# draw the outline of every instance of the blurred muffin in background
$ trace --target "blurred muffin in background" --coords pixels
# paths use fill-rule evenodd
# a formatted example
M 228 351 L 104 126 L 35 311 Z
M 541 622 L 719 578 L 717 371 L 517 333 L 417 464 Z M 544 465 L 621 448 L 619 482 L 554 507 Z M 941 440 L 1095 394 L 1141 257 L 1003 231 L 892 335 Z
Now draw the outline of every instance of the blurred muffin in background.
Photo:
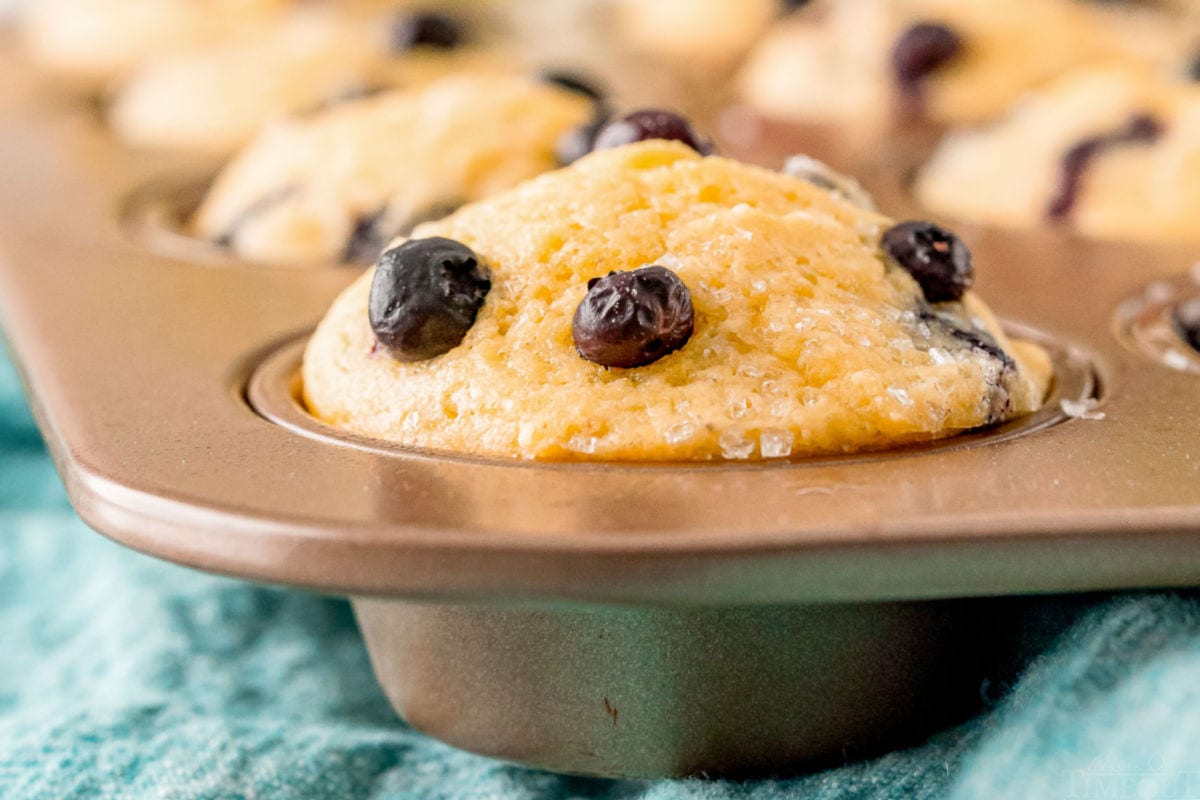
M 148 60 L 221 40 L 233 34 L 261 29 L 289 0 L 158 0 L 28 0 L 21 11 L 21 32 L 25 49 L 40 67 L 57 77 L 87 90 L 95 90 L 123 77 Z
M 590 80 L 602 82 L 624 107 L 667 106 L 690 111 L 698 104 L 710 104 L 712 97 L 699 97 L 681 73 L 678 64 L 666 64 L 652 42 L 643 42 L 641 47 L 620 31 L 621 0 L 502 0 L 494 10 L 513 46 L 519 48 L 527 62 L 567 69 Z M 719 0 L 718 5 L 741 6 L 735 2 Z M 675 2 L 676 7 L 694 5 Z M 701 0 L 695 6 L 701 8 L 706 0 Z M 758 0 L 750 0 L 748 7 Z
M 779 15 L 790 7 L 804 4 L 800 2 L 785 3 L 780 0 L 614 0 L 618 32 L 636 49 L 653 53 L 668 60 L 697 68 L 727 65 L 744 54 Z
M 558 84 L 521 75 L 453 75 L 417 89 L 397 90 L 349 101 L 306 117 L 282 121 L 266 128 L 219 176 L 191 223 L 195 234 L 222 244 L 245 259 L 281 264 L 373 260 L 385 243 L 421 222 L 447 215 L 464 202 L 476 200 L 558 166 L 556 148 L 561 137 L 593 118 L 593 97 Z
M 86 0 L 31 0 L 21 22 L 26 51 L 45 73 L 72 81 L 64 86 L 100 97 L 106 118 L 116 135 L 128 144 L 149 149 L 224 156 L 248 142 L 263 126 L 281 117 L 310 112 L 339 99 L 400 87 L 418 87 L 450 74 L 488 72 L 512 74 L 550 63 L 607 87 L 627 105 L 667 105 L 690 110 L 697 95 L 657 58 L 635 52 L 614 32 L 611 0 L 374 0 Z M 703 93 L 710 106 L 715 98 Z
M 921 118 L 944 124 L 976 123 L 998 115 L 1021 94 L 1082 63 L 1106 57 L 1155 64 L 1178 58 L 1188 45 L 1188 36 L 1173 16 L 1137 4 L 1086 2 L 1082 0 L 819 0 L 779 23 L 751 53 L 739 78 L 739 94 L 749 107 L 766 117 L 810 123 L 854 124 L 858 128 L 886 125 L 897 117 Z
M 468 2 L 454 12 L 411 8 L 376 9 L 371 3 L 347 7 L 327 3 L 296 5 L 268 27 L 248 30 L 210 47 L 187 50 L 147 62 L 114 93 L 108 119 L 119 137 L 131 144 L 153 148 L 225 153 L 245 143 L 266 123 L 278 117 L 318 107 L 336 99 L 398 86 L 419 86 L 451 72 L 490 69 L 503 71 L 511 60 L 494 50 Z
M 1200 241 L 1200 104 L 1200 85 L 1150 69 L 1119 64 L 1080 68 L 1017 102 L 1003 119 L 989 126 L 949 133 L 919 174 L 915 187 L 918 200 L 937 215 L 994 226 L 1026 228 L 1045 225 L 1071 228 L 1089 236 L 1144 241 Z

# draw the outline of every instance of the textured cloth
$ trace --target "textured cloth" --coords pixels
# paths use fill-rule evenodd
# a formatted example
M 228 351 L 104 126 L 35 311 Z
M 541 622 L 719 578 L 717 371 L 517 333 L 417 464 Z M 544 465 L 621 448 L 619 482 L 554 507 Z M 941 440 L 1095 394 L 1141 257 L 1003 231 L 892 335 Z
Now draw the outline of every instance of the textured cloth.
M 125 550 L 88 531 L 71 512 L 21 401 L 14 377 L 0 359 L 0 798 L 7 800 L 110 798 L 341 800 L 368 798 L 643 798 L 661 800 L 736 798 L 1015 798 L 1039 800 L 1186 800 L 1200 797 L 1200 605 L 1193 595 L 1157 593 L 1088 600 L 1074 606 L 1064 632 L 1053 637 L 1013 686 L 986 687 L 993 704 L 983 715 L 912 749 L 817 774 L 780 781 L 607 781 L 554 776 L 458 752 L 406 728 L 392 712 L 374 681 L 347 603 L 300 592 L 255 586 L 184 570 Z

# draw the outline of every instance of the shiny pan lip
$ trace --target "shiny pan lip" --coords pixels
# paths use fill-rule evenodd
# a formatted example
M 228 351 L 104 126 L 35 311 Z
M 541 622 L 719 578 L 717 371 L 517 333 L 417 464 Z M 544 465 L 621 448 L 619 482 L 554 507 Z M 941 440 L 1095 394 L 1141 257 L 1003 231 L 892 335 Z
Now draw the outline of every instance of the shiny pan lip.
M 122 225 L 121 211 L 134 190 L 162 174 L 165 162 L 119 148 L 87 116 L 49 107 L 8 64 L 12 79 L 0 93 L 0 313 L 40 422 L 75 505 L 90 525 L 133 548 L 203 569 L 340 593 L 453 598 L 533 598 L 703 604 L 902 599 L 1195 583 L 1200 577 L 1200 425 L 1196 374 L 1167 368 L 1114 336 L 1114 313 L 1124 299 L 1152 281 L 1187 272 L 1188 253 L 1091 243 L 1055 234 L 1007 235 L 963 228 L 981 266 L 980 292 L 1002 316 L 1042 332 L 1094 367 L 1103 386 L 1102 421 L 1072 420 L 1005 441 L 851 460 L 747 467 L 518 464 L 344 446 L 267 421 L 243 401 L 247 382 L 266 354 L 312 327 L 357 271 L 263 269 L 233 262 L 223 269 L 150 252 Z M 899 217 L 913 213 L 906 197 L 879 184 L 880 205 Z

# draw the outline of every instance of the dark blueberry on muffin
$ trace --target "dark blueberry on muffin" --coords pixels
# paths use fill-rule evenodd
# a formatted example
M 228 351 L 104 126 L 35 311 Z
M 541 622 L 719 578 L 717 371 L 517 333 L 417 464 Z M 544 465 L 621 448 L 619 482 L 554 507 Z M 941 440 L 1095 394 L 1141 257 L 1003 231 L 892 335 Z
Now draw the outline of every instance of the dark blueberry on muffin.
M 463 244 L 449 239 L 436 237 L 409 241 L 384 253 L 377 266 L 370 290 L 368 309 L 370 324 L 380 344 L 397 360 L 407 362 L 426 360 L 447 352 L 460 344 L 472 326 L 491 287 L 490 277 L 474 252 Z
M 675 272 L 661 266 L 649 266 L 628 272 L 611 272 L 608 276 L 589 280 L 587 294 L 576 310 L 573 320 L 573 337 L 577 350 L 583 358 L 606 367 L 627 368 L 647 365 L 680 348 L 691 338 L 694 326 L 694 314 L 690 292 Z
M 932 223 L 921 221 L 907 221 L 892 227 L 883 234 L 881 242 L 883 251 L 893 263 L 910 273 L 920 286 L 926 299 L 933 303 L 959 300 L 973 282 L 973 271 L 971 253 L 964 243 L 955 235 Z
M 597 133 L 593 149 L 601 150 L 653 139 L 659 139 L 680 141 L 705 156 L 713 152 L 712 144 L 699 135 L 687 119 L 675 113 L 657 109 L 645 109 L 633 112 L 610 122 Z

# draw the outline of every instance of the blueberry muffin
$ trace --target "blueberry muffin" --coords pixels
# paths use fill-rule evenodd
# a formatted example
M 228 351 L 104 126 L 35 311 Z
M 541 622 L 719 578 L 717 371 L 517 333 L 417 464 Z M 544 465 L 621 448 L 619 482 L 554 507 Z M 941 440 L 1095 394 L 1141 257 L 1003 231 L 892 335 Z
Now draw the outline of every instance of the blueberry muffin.
M 271 125 L 223 170 L 195 215 L 191 226 L 198 236 L 218 242 L 246 259 L 285 264 L 364 260 L 369 264 L 388 240 L 411 229 L 417 222 L 444 216 L 458 206 L 556 167 L 558 140 L 593 118 L 593 99 L 579 91 L 533 77 L 473 74 L 447 77 L 415 90 L 395 90 L 344 102 L 323 111 Z
M 1187 35 L 1164 13 L 1133 4 L 1093 3 L 1067 0 L 819 0 L 778 25 L 750 55 L 740 77 L 740 92 L 747 105 L 765 116 L 814 123 L 888 124 L 898 116 L 952 124 L 979 122 L 999 114 L 1024 92 L 1083 62 L 1109 57 L 1152 62 L 1177 58 L 1186 45 Z
M 284 115 L 309 110 L 346 96 L 397 86 L 415 87 L 452 72 L 500 68 L 506 59 L 482 44 L 467 19 L 430 11 L 390 10 L 382 12 L 366 7 L 340 7 L 329 3 L 298 5 L 268 29 L 255 31 L 208 48 L 194 49 L 148 63 L 115 92 L 108 121 L 120 137 L 131 144 L 158 149 L 227 152 L 247 142 L 265 123 Z
M 1087 68 L 1071 73 L 1017 103 L 1004 119 L 990 126 L 950 133 L 920 172 L 914 188 L 920 202 L 934 213 L 951 218 L 1004 227 L 1064 226 L 1095 237 L 1141 240 L 1200 241 L 1195 219 L 1200 205 L 1200 86 L 1191 81 L 1171 80 L 1152 70 L 1115 65 Z
M 683 143 L 654 139 L 605 149 L 415 230 L 338 298 L 310 341 L 303 366 L 304 400 L 316 418 L 346 431 L 416 447 L 518 458 L 635 460 L 774 459 L 882 448 L 943 437 L 1027 413 L 1040 406 L 1049 380 L 1048 357 L 1037 346 L 1007 339 L 989 310 L 971 292 L 971 253 L 952 233 L 925 222 L 895 223 L 857 203 L 862 190 L 804 158 L 787 175 L 700 153 Z
M 21 29 L 25 48 L 35 62 L 51 73 L 87 88 L 99 88 L 126 75 L 148 60 L 220 40 L 238 31 L 259 30 L 272 19 L 275 12 L 287 4 L 287 0 L 124 0 L 31 0 L 24 4 Z
M 699 66 L 720 65 L 743 55 L 783 10 L 789 5 L 778 0 L 618 0 L 613 4 L 619 33 L 636 49 Z

